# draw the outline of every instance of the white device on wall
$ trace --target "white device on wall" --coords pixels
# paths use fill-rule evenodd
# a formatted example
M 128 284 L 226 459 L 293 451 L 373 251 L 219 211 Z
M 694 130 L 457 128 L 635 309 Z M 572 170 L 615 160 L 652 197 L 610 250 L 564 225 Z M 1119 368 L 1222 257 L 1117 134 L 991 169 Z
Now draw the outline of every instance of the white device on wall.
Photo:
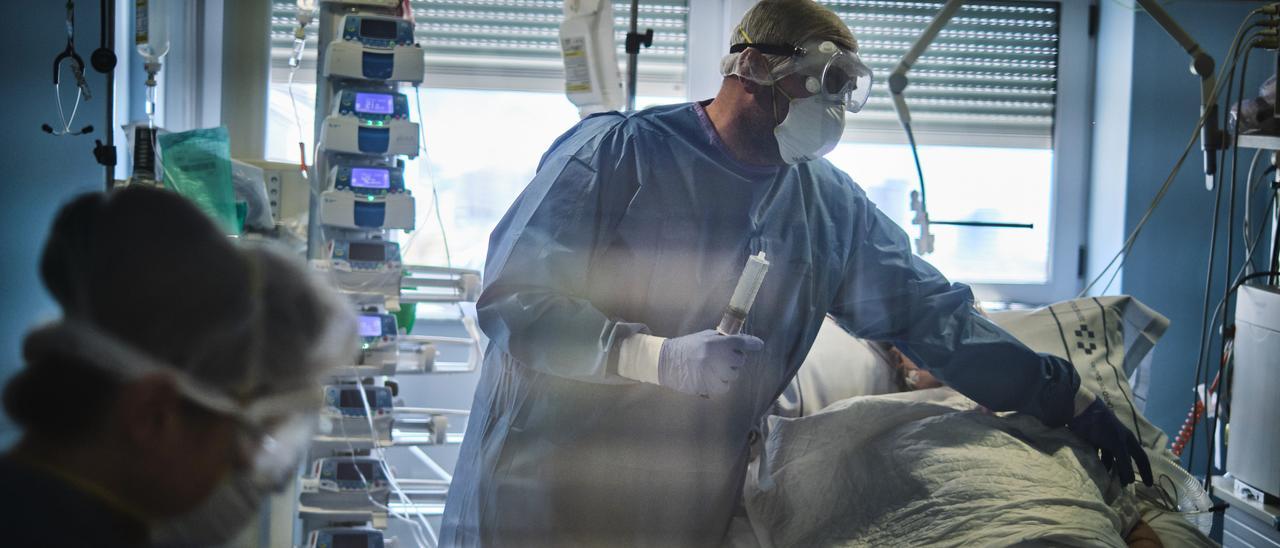
M 417 156 L 419 149 L 419 124 L 410 121 L 407 96 L 391 91 L 343 89 L 336 94 L 333 112 L 326 117 L 321 129 L 321 145 L 326 151 L 380 156 L 391 155 Z
M 1247 286 L 1239 287 L 1237 299 L 1233 376 L 1231 388 L 1230 442 L 1227 454 L 1226 470 L 1235 477 L 1237 485 L 1243 483 L 1272 497 L 1280 497 L 1280 425 L 1280 398 L 1276 395 L 1280 384 L 1280 315 L 1280 288 Z
M 328 189 L 321 196 L 320 221 L 326 225 L 349 229 L 372 230 L 399 229 L 410 231 L 415 228 L 415 200 L 405 188 L 402 167 L 339 164 L 330 171 Z
M 410 21 L 399 17 L 359 14 L 343 16 L 340 28 L 340 37 L 327 46 L 323 71 L 324 76 L 392 82 L 420 83 L 424 76 L 424 57 L 422 48 L 415 43 L 414 24 Z
M 564 4 L 564 19 L 559 32 L 560 45 L 565 71 L 565 92 L 571 102 L 579 107 L 579 114 L 584 117 L 589 114 L 622 109 L 625 100 L 616 53 L 612 2 L 603 0 L 566 0 Z

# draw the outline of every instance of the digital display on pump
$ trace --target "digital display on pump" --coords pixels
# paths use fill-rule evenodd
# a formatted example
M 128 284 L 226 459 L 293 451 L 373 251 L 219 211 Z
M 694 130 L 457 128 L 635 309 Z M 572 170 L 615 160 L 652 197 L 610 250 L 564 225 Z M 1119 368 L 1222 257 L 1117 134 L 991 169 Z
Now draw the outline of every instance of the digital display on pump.
M 369 535 L 366 533 L 340 533 L 333 535 L 332 539 L 331 548 L 369 548 Z
M 360 262 L 382 262 L 387 260 L 386 253 L 386 249 L 383 244 L 369 243 L 363 243 L 351 242 L 348 251 L 349 260 Z
M 394 97 L 390 94 L 357 92 L 355 100 L 355 112 L 363 114 L 392 114 L 394 111 Z
M 394 21 L 383 19 L 362 18 L 360 26 L 360 33 L 362 37 L 377 39 L 395 39 L 397 32 L 397 26 Z
M 342 481 L 361 481 L 362 476 L 365 481 L 371 481 L 375 480 L 373 463 L 367 462 L 340 462 L 336 464 L 335 475 L 335 479 Z
M 357 389 L 345 389 L 340 392 L 338 403 L 339 407 L 353 409 L 364 409 L 364 403 Z M 379 407 L 377 399 L 378 391 L 371 389 L 365 389 L 365 397 L 368 401 L 371 408 Z
M 351 186 L 354 188 L 377 189 L 389 189 L 390 185 L 390 173 L 387 169 L 369 168 L 351 168 Z
M 375 315 L 362 315 L 358 317 L 358 332 L 360 337 L 378 337 L 382 336 L 382 317 Z

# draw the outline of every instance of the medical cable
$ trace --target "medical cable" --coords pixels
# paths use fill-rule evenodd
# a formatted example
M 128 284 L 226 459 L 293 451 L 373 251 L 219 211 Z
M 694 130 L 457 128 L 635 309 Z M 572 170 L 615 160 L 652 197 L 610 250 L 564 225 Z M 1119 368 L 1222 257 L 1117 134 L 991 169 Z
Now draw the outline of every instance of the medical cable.
M 425 125 L 426 121 L 420 97 L 420 83 L 413 83 L 415 100 L 419 118 L 419 128 L 420 139 L 419 146 L 426 166 L 427 174 L 431 187 L 433 199 L 432 209 L 435 214 L 442 241 L 447 267 L 453 268 L 447 233 L 440 210 L 440 202 L 437 184 L 437 179 L 432 172 L 431 159 L 426 147 Z M 418 14 L 412 8 L 411 2 L 404 0 L 402 4 L 402 11 L 417 29 L 419 23 L 417 19 Z M 406 241 L 405 248 L 409 248 L 417 234 L 416 230 Z
M 359 467 L 353 467 L 357 473 L 365 487 L 365 495 L 371 505 L 409 524 L 416 540 L 420 546 L 428 546 L 425 533 L 421 531 L 419 522 L 373 499 L 369 479 L 365 477 Z M 370 429 L 370 440 L 373 448 L 378 447 L 377 432 L 372 422 L 372 410 L 365 393 L 364 386 L 360 383 L 358 370 L 352 365 L 355 376 L 357 390 L 360 394 Z M 354 456 L 358 453 L 346 432 L 345 421 L 340 419 L 339 424 L 342 435 L 350 454 Z M 399 488 L 391 479 L 390 470 L 386 468 L 385 455 L 378 455 L 383 459 L 380 467 L 383 471 L 384 476 L 388 478 L 388 484 L 395 489 Z M 406 497 L 401 492 L 397 495 L 404 501 Z
M 1253 169 L 1251 168 L 1249 172 L 1251 183 L 1246 193 L 1246 204 L 1251 204 L 1255 202 L 1253 198 L 1261 184 L 1268 176 L 1272 176 L 1276 171 L 1276 165 L 1270 165 L 1260 174 L 1256 177 L 1253 176 Z M 1243 235 L 1245 238 L 1245 244 L 1248 249 L 1254 246 L 1249 239 L 1250 226 L 1252 228 L 1252 207 L 1246 207 L 1244 211 L 1243 228 Z M 1246 263 L 1249 272 L 1253 271 L 1255 265 L 1251 262 Z M 1255 154 L 1255 160 L 1262 150 L 1258 149 L 1258 153 Z M 1268 221 L 1264 218 L 1263 225 L 1266 225 Z
M 1114 267 L 1121 270 L 1127 260 L 1128 254 L 1142 230 L 1171 187 L 1175 178 L 1191 149 L 1194 145 L 1200 131 L 1207 119 L 1208 111 L 1202 113 L 1192 133 L 1192 138 L 1142 217 L 1126 239 L 1120 250 L 1116 252 L 1104 268 L 1082 290 L 1077 296 L 1083 297 Z M 1236 56 L 1232 54 L 1221 68 L 1210 98 L 1215 100 L 1223 82 L 1222 76 L 1227 73 L 1228 68 L 1235 68 Z M 1246 32 L 1249 23 L 1247 19 L 1239 26 L 1229 49 L 1235 51 L 1242 35 Z M 1112 280 L 1116 277 L 1113 273 Z
M 426 167 L 433 198 L 433 209 L 439 228 L 446 259 L 446 266 L 453 268 L 447 235 L 440 209 L 440 201 L 436 182 L 437 178 L 431 173 L 431 158 L 426 148 L 425 119 L 422 107 L 419 85 L 414 85 L 415 100 L 419 117 L 420 148 Z M 406 248 L 413 242 L 413 235 L 406 243 Z
M 913 157 L 915 167 L 919 182 L 921 214 L 926 217 L 923 221 L 927 221 L 927 197 L 923 173 L 916 142 L 910 121 L 902 124 L 908 140 Z
M 1216 258 L 1217 233 L 1220 220 L 1221 197 L 1223 185 L 1218 184 L 1215 194 L 1215 205 L 1210 230 L 1210 246 L 1203 300 L 1199 343 L 1197 352 L 1193 386 L 1208 385 L 1208 369 L 1205 365 L 1210 326 L 1216 322 L 1216 312 L 1213 320 L 1209 318 L 1209 304 L 1211 297 Z M 1228 81 L 1227 96 L 1229 100 L 1235 79 L 1235 62 L 1238 58 L 1240 45 L 1245 41 L 1233 41 L 1231 56 L 1232 62 Z M 1205 417 L 1203 410 L 1199 414 L 1195 413 L 1197 407 L 1204 407 L 1197 392 L 1193 391 L 1192 414 L 1198 420 Z M 1196 442 L 1193 436 L 1190 441 L 1190 449 L 1188 459 L 1188 466 L 1194 461 Z M 1225 150 L 1220 151 L 1221 157 L 1218 165 L 1225 165 Z M 1236 175 L 1233 162 L 1232 175 L 1233 182 Z M 1226 124 L 1226 111 L 1224 111 L 1224 128 Z M 1242 81 L 1241 89 L 1245 88 Z M 1227 273 L 1231 272 L 1228 265 Z M 1190 429 L 1194 433 L 1194 426 Z
M 1209 111 L 1202 112 L 1193 130 L 1191 139 L 1152 201 L 1121 247 L 1104 267 L 1079 293 L 1077 297 L 1084 297 L 1115 266 L 1118 270 L 1123 267 L 1138 236 L 1171 188 L 1172 184 L 1199 136 L 1199 132 L 1205 124 Z M 1217 95 L 1223 83 L 1221 76 L 1230 68 L 1234 68 L 1236 61 L 1235 56 L 1231 56 L 1221 69 L 1210 98 L 1216 101 Z M 1234 49 L 1249 26 L 1248 18 L 1238 28 L 1236 34 L 1231 43 L 1230 49 Z M 1255 11 L 1249 17 L 1261 13 L 1260 9 Z
M 401 503 L 412 506 L 411 500 L 407 497 L 394 478 L 386 460 L 385 452 L 378 446 L 377 431 L 372 420 L 372 409 L 363 385 L 357 380 L 357 385 L 365 413 L 365 417 L 370 429 L 371 453 L 375 455 L 379 460 L 383 474 L 387 479 L 389 485 Z M 415 532 L 415 539 L 422 546 L 435 546 L 435 542 L 424 542 L 428 535 L 419 528 L 423 526 L 430 532 L 429 537 L 434 539 L 435 535 L 430 526 L 419 512 L 417 520 L 407 515 L 393 510 L 388 506 L 381 506 L 368 495 L 369 500 L 376 506 L 403 521 L 407 521 Z M 350 442 L 348 438 L 348 446 Z
M 1224 276 L 1224 294 L 1219 306 L 1224 327 L 1231 310 L 1230 295 L 1234 286 L 1227 276 L 1233 270 L 1235 229 L 1236 184 L 1238 179 L 1238 153 L 1240 116 L 1236 116 L 1233 130 L 1232 161 L 1230 188 L 1228 195 L 1229 205 L 1227 241 L 1227 253 L 1225 257 Z M 1214 459 L 1218 452 L 1218 434 L 1216 424 L 1221 424 L 1221 410 L 1224 392 L 1227 384 L 1223 384 L 1214 403 L 1213 424 L 1206 424 L 1206 442 L 1208 452 L 1205 467 L 1205 484 L 1207 489 L 1214 464 Z M 1240 105 L 1243 101 L 1249 58 L 1254 49 L 1260 47 L 1262 34 L 1274 34 L 1274 29 L 1269 33 L 1265 30 L 1256 33 L 1246 49 L 1240 73 L 1240 86 L 1235 104 Z M 1224 329 L 1219 341 L 1219 364 L 1217 378 L 1226 377 L 1229 370 L 1228 353 L 1228 332 Z M 1200 378 L 1207 381 L 1211 367 L 1207 356 L 1199 352 L 1197 370 L 1203 365 L 1204 373 Z M 1213 336 L 1208 332 L 1201 332 L 1201 341 L 1206 341 Z M 1217 226 L 1216 221 L 1211 236 L 1216 243 Z M 1252 250 L 1244 263 L 1251 261 Z M 1241 271 L 1248 267 L 1242 264 Z M 1211 286 L 1207 282 L 1206 292 Z M 1211 329 L 1216 321 L 1209 324 Z M 1248 234 L 1242 236 L 1247 240 Z M 1215 310 L 1215 321 L 1218 314 Z M 1246 202 L 1245 209 L 1250 206 Z
M 1246 178 L 1247 184 L 1245 190 L 1245 206 L 1243 212 L 1242 229 L 1242 237 L 1244 241 L 1245 250 L 1250 247 L 1250 241 L 1249 236 L 1251 200 L 1254 191 L 1256 187 L 1256 182 L 1254 175 L 1258 161 L 1262 153 L 1262 149 L 1256 149 L 1247 172 Z
M 426 535 L 420 529 L 420 525 L 413 519 L 396 511 L 388 506 L 382 504 L 372 498 L 370 481 L 364 475 L 359 467 L 354 467 L 357 473 L 365 487 L 365 496 L 371 505 L 409 524 L 417 542 L 421 546 L 427 546 Z M 353 364 L 354 379 L 361 396 L 369 424 L 372 447 L 377 447 L 376 430 L 371 422 L 372 410 L 365 393 L 364 386 L 359 381 L 359 373 Z M 357 452 L 348 435 L 345 428 L 345 421 L 340 419 L 339 424 L 342 436 L 350 454 L 354 456 Z M 384 465 L 383 470 L 384 476 L 390 477 L 389 469 L 385 469 L 385 456 L 381 456 Z M 388 485 L 394 485 L 389 478 Z
M 371 405 L 368 400 L 368 396 L 362 385 L 358 385 L 362 403 L 365 410 L 365 417 L 370 429 L 370 436 L 372 444 L 371 453 L 375 453 L 380 462 L 383 473 L 392 489 L 401 503 L 412 506 L 412 502 L 399 485 L 398 481 L 394 477 L 387 463 L 385 451 L 377 444 L 377 432 L 373 422 Z M 438 544 L 438 539 L 434 531 L 421 512 L 408 512 L 417 516 L 417 522 L 422 524 L 432 542 L 423 544 L 423 546 L 434 547 Z
M 1193 387 L 1206 386 L 1205 403 L 1200 403 L 1199 389 L 1193 390 L 1193 415 L 1198 406 L 1201 411 L 1195 418 L 1207 421 L 1208 417 L 1204 408 L 1210 396 L 1209 375 L 1210 367 L 1207 362 L 1208 343 L 1211 338 L 1210 331 L 1217 318 L 1216 311 L 1212 320 L 1209 316 L 1209 308 L 1216 269 L 1218 233 L 1220 225 L 1222 198 L 1225 183 L 1221 182 L 1215 188 L 1215 205 L 1209 232 L 1210 243 L 1207 263 L 1197 357 Z M 1235 160 L 1238 156 L 1238 147 L 1233 150 L 1230 177 L 1232 184 L 1228 197 L 1232 202 L 1232 212 L 1228 217 L 1228 225 L 1234 225 L 1234 182 L 1237 176 L 1237 166 Z M 1226 99 L 1230 101 L 1234 88 L 1237 72 L 1233 63 L 1227 81 Z M 1228 252 L 1228 264 L 1224 274 L 1223 290 L 1231 284 L 1227 279 L 1230 272 L 1230 255 L 1234 251 L 1231 245 Z M 1196 444 L 1192 437 L 1187 463 L 1188 467 L 1193 466 Z M 1211 425 L 1206 424 L 1206 443 L 1212 448 L 1213 441 Z M 1246 40 L 1233 44 L 1232 59 L 1238 59 L 1239 49 Z M 1220 160 L 1218 165 L 1225 167 L 1226 147 L 1220 151 Z M 1232 140 L 1234 145 L 1238 144 L 1238 115 Z M 1223 127 L 1226 128 L 1228 108 L 1223 110 Z M 1244 87 L 1242 73 L 1240 89 L 1242 94 Z
M 1230 189 L 1227 196 L 1229 203 L 1227 222 L 1227 252 L 1225 257 L 1224 280 L 1223 311 L 1222 315 L 1224 319 L 1230 316 L 1231 304 L 1229 298 L 1231 291 L 1225 275 L 1231 272 L 1234 258 L 1235 242 L 1235 215 L 1237 198 L 1236 185 L 1238 178 L 1239 134 L 1241 115 L 1236 115 L 1232 132 L 1232 155 Z M 1214 417 L 1215 425 L 1206 430 L 1207 452 L 1205 475 L 1205 488 L 1209 488 L 1209 482 L 1214 464 L 1214 459 L 1218 452 L 1218 440 L 1216 424 L 1221 424 L 1222 420 L 1221 412 L 1222 408 L 1223 394 L 1230 382 L 1220 384 L 1218 396 L 1214 401 Z M 1239 74 L 1240 84 L 1235 105 L 1243 104 L 1245 85 L 1250 57 L 1260 38 L 1257 32 L 1244 53 L 1244 58 Z M 1217 377 L 1221 380 L 1227 377 L 1230 365 L 1227 353 L 1228 334 L 1224 331 L 1220 338 L 1220 347 Z M 1209 363 L 1206 363 L 1205 377 L 1208 376 Z M 1227 100 L 1231 98 L 1228 92 Z
M 1203 354 L 1205 350 L 1203 346 L 1208 342 L 1202 342 L 1195 375 L 1195 383 L 1197 387 L 1202 383 L 1208 386 L 1207 374 L 1202 374 L 1200 367 L 1206 358 Z M 1194 395 L 1191 414 L 1189 412 L 1189 419 L 1194 413 L 1197 423 L 1202 419 L 1208 419 L 1203 416 L 1205 409 L 1197 391 L 1193 391 Z M 1207 329 L 1212 329 L 1212 325 L 1217 325 L 1226 299 L 1224 298 L 1215 305 L 1213 314 L 1208 326 L 1201 329 L 1202 341 Z M 1246 265 L 1251 261 L 1260 241 L 1265 225 L 1258 228 L 1258 234 L 1246 256 Z M 1196 442 L 1194 436 L 1189 436 L 1190 448 L 1188 455 L 1188 466 L 1193 461 Z M 1234 278 L 1237 282 L 1249 275 L 1243 265 Z M 1264 215 L 1270 215 L 1276 202 L 1271 200 Z M 1210 393 L 1216 390 L 1216 382 L 1206 391 L 1205 399 L 1206 403 Z M 1200 414 L 1195 414 L 1195 408 L 1200 407 Z M 1193 426 L 1189 429 L 1194 432 L 1195 427 Z
M 368 478 L 365 477 L 362 470 L 358 467 L 353 467 L 365 488 L 365 496 L 371 505 L 392 515 L 397 518 L 407 522 L 411 525 L 411 529 L 417 542 L 421 545 L 425 546 L 424 540 L 425 536 L 419 529 L 419 525 L 413 520 L 405 516 L 400 515 L 389 507 L 382 504 L 373 499 L 371 492 L 372 487 Z M 341 420 L 339 420 L 340 429 L 350 454 L 354 456 L 357 452 L 351 442 L 345 430 L 345 423 Z M 361 391 L 363 392 L 363 386 L 359 385 Z

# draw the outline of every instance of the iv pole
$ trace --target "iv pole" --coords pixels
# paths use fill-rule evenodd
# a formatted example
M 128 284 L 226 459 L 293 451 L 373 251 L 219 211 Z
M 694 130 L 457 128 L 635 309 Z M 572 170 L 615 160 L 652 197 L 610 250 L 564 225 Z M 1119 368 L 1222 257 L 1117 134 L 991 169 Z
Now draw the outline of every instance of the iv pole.
M 630 28 L 625 39 L 625 51 L 628 57 L 627 70 L 626 103 L 625 108 L 626 112 L 635 112 L 636 89 L 638 78 L 638 56 L 642 45 L 647 48 L 652 46 L 653 38 L 653 29 L 646 29 L 644 33 L 638 33 L 638 14 L 639 0 L 632 0 L 630 7 Z

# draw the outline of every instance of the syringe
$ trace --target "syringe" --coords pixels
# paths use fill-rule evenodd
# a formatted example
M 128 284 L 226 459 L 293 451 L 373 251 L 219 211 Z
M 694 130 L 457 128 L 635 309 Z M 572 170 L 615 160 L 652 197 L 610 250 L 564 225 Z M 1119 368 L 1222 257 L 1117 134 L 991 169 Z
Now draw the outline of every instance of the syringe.
M 770 264 L 765 258 L 765 254 L 762 250 L 758 255 L 750 256 L 739 279 L 729 304 L 716 331 L 724 335 L 733 335 L 739 333 L 753 304 Z

